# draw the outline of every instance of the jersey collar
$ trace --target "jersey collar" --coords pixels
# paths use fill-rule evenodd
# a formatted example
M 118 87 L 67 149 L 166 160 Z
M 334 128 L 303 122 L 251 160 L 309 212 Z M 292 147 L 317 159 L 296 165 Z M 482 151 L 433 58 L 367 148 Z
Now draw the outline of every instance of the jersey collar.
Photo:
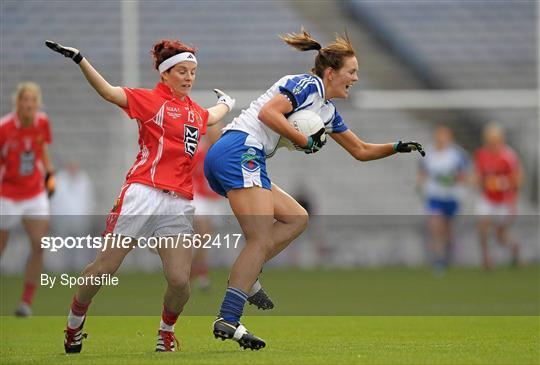
M 162 82 L 158 82 L 156 85 L 155 90 L 158 94 L 168 100 L 172 100 L 174 97 L 174 96 L 170 87 L 164 83 Z
M 188 103 L 189 97 L 190 96 L 187 96 L 182 100 L 176 97 L 169 86 L 162 82 L 158 82 L 156 85 L 155 90 L 158 94 L 167 100 L 174 100 L 181 103 L 184 102 Z
M 324 85 L 322 79 L 318 76 L 314 74 L 312 76 L 314 77 L 316 81 L 316 85 L 320 95 L 324 100 L 326 100 L 325 96 L 325 92 Z
M 39 113 L 39 111 L 37 111 L 34 117 L 34 119 L 31 125 L 24 127 L 23 127 L 22 123 L 19 118 L 18 115 L 17 111 L 14 111 L 13 113 L 14 123 L 16 128 L 19 129 L 25 128 L 34 127 L 38 125 Z

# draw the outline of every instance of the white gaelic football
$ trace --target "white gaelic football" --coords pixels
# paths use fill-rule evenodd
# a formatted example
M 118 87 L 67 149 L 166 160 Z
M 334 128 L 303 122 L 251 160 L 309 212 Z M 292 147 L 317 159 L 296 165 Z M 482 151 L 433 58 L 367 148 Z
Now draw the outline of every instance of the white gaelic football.
M 322 128 L 324 128 L 324 124 L 320 116 L 316 113 L 312 111 L 308 110 L 301 110 L 290 115 L 287 119 L 291 125 L 297 130 L 306 136 L 309 136 L 317 132 Z M 296 150 L 296 149 L 291 141 L 283 137 L 281 137 L 278 147 L 285 147 L 291 150 Z M 326 137 L 325 133 L 321 138 L 323 141 Z

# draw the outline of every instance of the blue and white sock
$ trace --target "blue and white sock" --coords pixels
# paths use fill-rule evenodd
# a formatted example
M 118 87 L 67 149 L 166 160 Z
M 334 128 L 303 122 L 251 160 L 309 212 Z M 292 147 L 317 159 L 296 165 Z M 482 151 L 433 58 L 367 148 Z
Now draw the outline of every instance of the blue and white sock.
M 237 323 L 239 322 L 243 312 L 244 305 L 248 297 L 246 293 L 239 289 L 231 287 L 228 287 L 223 301 L 221 307 L 220 312 L 220 316 L 228 322 Z

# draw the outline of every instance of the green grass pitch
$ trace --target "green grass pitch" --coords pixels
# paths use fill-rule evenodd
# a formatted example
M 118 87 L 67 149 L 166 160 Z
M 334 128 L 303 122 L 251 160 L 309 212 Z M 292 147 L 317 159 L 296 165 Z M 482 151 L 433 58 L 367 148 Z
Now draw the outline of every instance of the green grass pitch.
M 278 305 L 273 312 L 260 312 L 248 307 L 243 321 L 249 329 L 267 341 L 267 348 L 257 351 L 241 350 L 235 342 L 214 340 L 210 327 L 224 290 L 225 271 L 217 271 L 212 274 L 214 286 L 208 294 L 194 290 L 187 308 L 176 327 L 182 350 L 176 353 L 154 353 L 164 280 L 157 274 L 119 274 L 121 285 L 116 288 L 106 288 L 94 299 L 84 331 L 89 334 L 81 354 L 65 356 L 62 345 L 65 316 L 73 291 L 65 288 L 39 289 L 35 303 L 36 316 L 29 319 L 18 319 L 10 316 L 20 293 L 20 278 L 7 276 L 1 277 L 0 364 L 540 364 L 539 267 L 529 267 L 520 270 L 501 269 L 488 273 L 471 269 L 452 269 L 443 278 L 434 278 L 428 270 L 398 268 L 366 270 L 315 271 L 269 270 L 263 275 L 263 283 Z

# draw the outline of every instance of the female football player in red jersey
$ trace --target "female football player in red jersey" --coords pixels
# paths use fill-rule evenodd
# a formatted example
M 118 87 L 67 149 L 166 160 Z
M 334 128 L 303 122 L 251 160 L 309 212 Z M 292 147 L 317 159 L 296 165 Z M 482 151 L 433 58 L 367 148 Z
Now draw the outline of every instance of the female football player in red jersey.
M 161 40 L 154 45 L 152 51 L 155 69 L 159 72 L 159 81 L 154 89 L 137 89 L 110 85 L 76 49 L 47 41 L 48 47 L 77 63 L 91 86 L 106 100 L 122 108 L 130 118 L 136 119 L 139 131 L 139 152 L 133 165 L 127 174 L 125 183 L 107 221 L 106 233 L 131 238 L 133 244 L 143 237 L 176 237 L 180 235 L 193 233 L 193 207 L 191 201 L 193 197 L 192 176 L 195 162 L 194 157 L 201 136 L 206 133 L 207 126 L 217 123 L 234 106 L 234 99 L 217 89 L 218 104 L 206 110 L 190 99 L 189 95 L 196 77 L 197 67 L 196 50 L 176 40 Z M 174 333 L 174 326 L 189 297 L 190 289 L 189 284 L 192 250 L 180 244 L 176 247 L 158 247 L 157 251 L 162 261 L 164 274 L 168 284 L 165 295 L 156 351 L 176 351 L 177 343 Z M 76 353 L 81 351 L 83 334 L 82 330 L 88 307 L 101 286 L 79 286 L 73 299 L 69 315 L 64 343 L 66 353 Z M 87 277 L 114 274 L 133 246 L 126 248 L 109 248 L 99 253 L 94 261 L 85 268 L 81 276 Z
M 504 133 L 501 127 L 496 124 L 492 123 L 486 126 L 483 133 L 483 146 L 475 152 L 475 181 L 479 187 L 480 195 L 476 208 L 476 212 L 479 216 L 478 226 L 480 245 L 482 251 L 483 265 L 486 270 L 492 269 L 493 265 L 489 249 L 489 231 L 493 225 L 495 229 L 497 241 L 511 251 L 514 265 L 520 265 L 519 258 L 520 245 L 508 231 L 515 215 L 518 192 L 523 180 L 523 174 L 520 162 L 514 150 L 505 143 Z
M 41 246 L 41 238 L 47 233 L 49 220 L 49 205 L 48 198 L 54 191 L 54 170 L 48 152 L 48 145 L 52 141 L 48 118 L 46 114 L 39 111 L 41 104 L 41 94 L 40 87 L 32 82 L 24 82 L 19 84 L 13 96 L 15 111 L 6 115 L 0 120 L 0 206 L 2 218 L 0 224 L 0 256 L 7 245 L 10 230 L 21 220 L 30 239 L 31 247 L 25 270 L 24 287 L 21 302 L 15 312 L 16 316 L 28 316 L 32 314 L 31 305 L 37 282 L 43 266 L 43 252 Z

